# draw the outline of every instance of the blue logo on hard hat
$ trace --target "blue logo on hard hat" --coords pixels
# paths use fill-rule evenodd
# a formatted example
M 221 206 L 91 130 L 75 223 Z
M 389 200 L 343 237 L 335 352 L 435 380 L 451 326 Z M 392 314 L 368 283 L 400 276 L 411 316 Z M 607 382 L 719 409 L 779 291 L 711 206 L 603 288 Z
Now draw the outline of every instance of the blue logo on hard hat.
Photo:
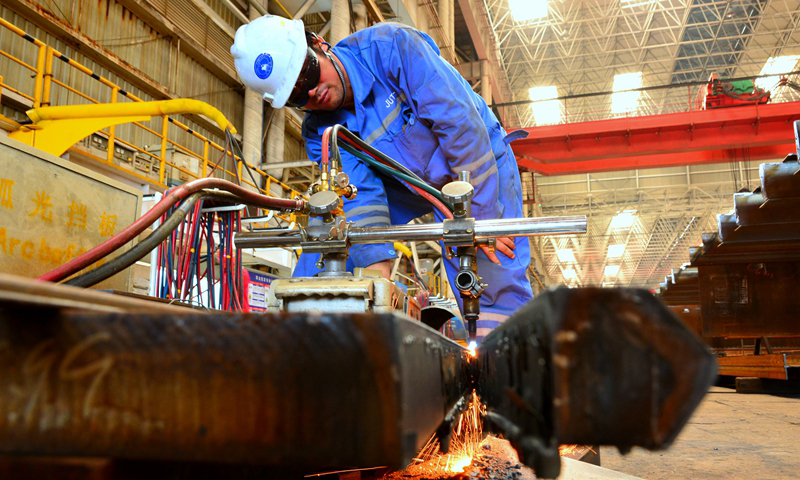
M 265 79 L 269 77 L 272 72 L 273 68 L 273 60 L 271 54 L 261 53 L 256 59 L 254 65 L 254 71 L 257 77 L 261 79 Z

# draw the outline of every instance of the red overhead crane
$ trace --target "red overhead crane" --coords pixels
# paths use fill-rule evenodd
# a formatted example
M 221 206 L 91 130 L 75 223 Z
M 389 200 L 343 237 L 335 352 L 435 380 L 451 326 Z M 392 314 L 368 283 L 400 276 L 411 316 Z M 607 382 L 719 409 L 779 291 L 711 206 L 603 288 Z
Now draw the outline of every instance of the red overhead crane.
M 789 102 L 693 111 L 689 112 L 525 128 L 529 136 L 511 144 L 520 168 L 545 175 L 573 174 L 740 161 L 778 160 L 797 150 L 792 122 L 800 118 L 800 102 Z

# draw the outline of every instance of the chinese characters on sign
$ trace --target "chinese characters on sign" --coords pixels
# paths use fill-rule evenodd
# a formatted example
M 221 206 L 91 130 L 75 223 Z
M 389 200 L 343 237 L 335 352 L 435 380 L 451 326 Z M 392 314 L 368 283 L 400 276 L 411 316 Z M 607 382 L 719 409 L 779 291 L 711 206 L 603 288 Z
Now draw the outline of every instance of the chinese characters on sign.
M 115 234 L 117 219 L 117 215 L 111 215 L 105 210 L 99 217 L 91 218 L 88 206 L 73 199 L 64 212 L 56 202 L 55 206 L 51 195 L 45 190 L 39 190 L 29 200 L 30 202 L 26 212 L 28 217 L 52 224 L 54 220 L 54 212 L 56 219 L 63 219 L 63 225 L 71 229 L 91 231 L 93 229 L 103 237 L 110 237 Z M 13 236 L 14 232 L 8 231 L 5 226 L 0 226 L 0 252 L 7 255 L 20 257 L 26 260 L 34 260 L 57 265 L 85 252 L 87 250 L 72 244 L 59 248 L 52 243 L 52 239 L 44 238 L 27 240 Z M 0 178 L 0 209 L 14 210 L 13 195 L 14 179 Z M 66 212 L 66 219 L 62 216 Z
M 36 197 L 32 200 L 35 205 L 35 210 L 28 216 L 35 216 L 38 214 L 41 218 L 43 220 L 48 222 L 52 221 L 52 204 L 50 200 L 50 196 L 43 190 L 36 193 Z
M 71 205 L 69 206 L 68 217 L 69 220 L 67 224 L 68 227 L 74 227 L 86 230 L 87 210 L 87 206 L 81 203 L 78 203 L 73 200 Z
M 6 208 L 12 210 L 13 210 L 12 193 L 12 189 L 15 181 L 8 179 L 0 179 L 0 207 Z
M 103 212 L 99 229 L 101 236 L 112 236 L 116 225 L 117 215 L 109 215 L 105 212 Z

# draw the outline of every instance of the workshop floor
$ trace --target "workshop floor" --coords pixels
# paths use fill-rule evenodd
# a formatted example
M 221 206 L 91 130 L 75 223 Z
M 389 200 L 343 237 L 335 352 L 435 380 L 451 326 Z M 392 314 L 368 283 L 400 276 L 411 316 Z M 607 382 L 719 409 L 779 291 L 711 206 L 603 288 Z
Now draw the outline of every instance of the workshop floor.
M 657 452 L 635 449 L 624 457 L 614 447 L 603 447 L 601 451 L 601 465 L 605 468 L 648 479 L 703 478 L 748 478 L 771 479 L 797 478 L 800 473 L 800 394 L 737 394 L 733 388 L 713 387 L 669 450 Z

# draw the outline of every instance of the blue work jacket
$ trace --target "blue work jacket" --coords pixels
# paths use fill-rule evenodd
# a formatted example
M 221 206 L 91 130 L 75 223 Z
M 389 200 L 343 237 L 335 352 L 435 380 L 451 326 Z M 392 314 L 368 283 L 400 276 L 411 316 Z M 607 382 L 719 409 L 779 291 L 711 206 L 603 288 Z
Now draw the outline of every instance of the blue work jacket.
M 321 136 L 327 127 L 340 123 L 366 142 L 404 165 L 437 189 L 457 178 L 460 171 L 469 170 L 475 191 L 472 203 L 472 215 L 479 220 L 521 215 L 521 191 L 517 165 L 505 141 L 505 132 L 485 102 L 453 67 L 439 56 L 439 49 L 427 34 L 401 24 L 383 23 L 354 33 L 337 44 L 333 50 L 344 66 L 350 81 L 355 103 L 355 111 L 313 112 L 306 115 L 302 130 L 309 158 L 319 162 L 321 155 Z M 397 197 L 388 198 L 386 185 L 375 171 L 353 156 L 342 150 L 343 169 L 358 188 L 358 196 L 344 205 L 349 220 L 360 226 L 405 223 L 422 212 L 407 202 L 398 205 Z M 390 245 L 355 245 L 350 252 L 354 266 L 364 266 L 397 256 Z M 427 204 L 423 198 L 417 198 L 418 203 Z M 515 206 L 506 212 L 507 205 Z

